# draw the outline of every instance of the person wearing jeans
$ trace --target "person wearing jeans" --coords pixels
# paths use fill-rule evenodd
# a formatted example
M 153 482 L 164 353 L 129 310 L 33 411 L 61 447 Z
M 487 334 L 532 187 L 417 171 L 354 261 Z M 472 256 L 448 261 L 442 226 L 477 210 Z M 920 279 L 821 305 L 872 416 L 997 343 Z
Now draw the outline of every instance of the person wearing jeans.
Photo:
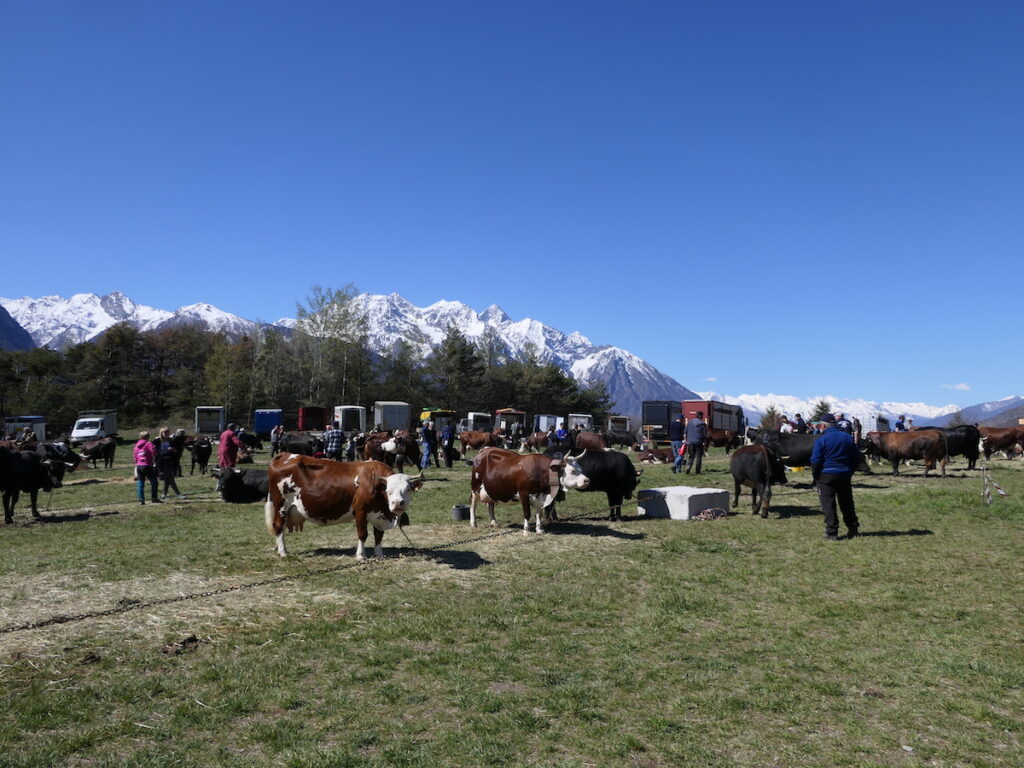
M 139 504 L 145 504 L 145 485 L 148 479 L 151 487 L 151 502 L 160 503 L 157 493 L 158 485 L 156 469 L 156 449 L 149 439 L 149 431 L 139 432 L 139 439 L 134 448 L 135 474 Z

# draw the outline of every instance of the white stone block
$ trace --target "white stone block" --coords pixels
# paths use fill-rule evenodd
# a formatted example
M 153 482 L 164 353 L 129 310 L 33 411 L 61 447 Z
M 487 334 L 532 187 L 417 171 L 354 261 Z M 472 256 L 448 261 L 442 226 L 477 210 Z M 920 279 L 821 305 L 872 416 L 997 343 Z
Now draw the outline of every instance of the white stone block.
M 729 510 L 729 491 L 720 489 L 701 487 L 673 486 L 640 490 L 637 495 L 638 514 L 650 517 L 688 520 L 709 509 Z

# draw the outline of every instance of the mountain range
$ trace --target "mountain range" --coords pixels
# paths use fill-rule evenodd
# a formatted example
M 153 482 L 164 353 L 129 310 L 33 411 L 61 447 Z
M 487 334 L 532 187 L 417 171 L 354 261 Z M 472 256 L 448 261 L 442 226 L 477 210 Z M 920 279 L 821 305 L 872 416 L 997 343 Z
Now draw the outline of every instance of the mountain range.
M 626 350 L 610 345 L 596 345 L 576 330 L 568 334 L 531 318 L 514 320 L 495 304 L 479 312 L 459 301 L 439 301 L 427 307 L 417 307 L 396 293 L 387 295 L 361 294 L 353 299 L 354 306 L 366 318 L 369 349 L 387 357 L 401 340 L 407 342 L 424 358 L 444 337 L 452 325 L 475 343 L 490 332 L 501 356 L 519 360 L 532 353 L 541 361 L 553 363 L 585 385 L 604 381 L 618 413 L 639 417 L 642 400 L 714 399 L 742 405 L 750 424 L 759 424 L 760 416 L 772 406 L 791 417 L 798 412 L 809 415 L 820 400 L 827 400 L 833 409 L 862 419 L 883 414 L 892 419 L 903 413 L 919 424 L 943 425 L 955 418 L 991 425 L 1015 424 L 1018 413 L 1024 410 L 1024 398 L 1015 396 L 962 409 L 956 405 L 932 406 L 922 403 L 877 402 L 858 399 L 842 399 L 827 395 L 805 398 L 774 394 L 729 396 L 711 392 L 698 394 Z M 232 340 L 272 326 L 289 333 L 297 321 L 287 317 L 270 324 L 248 320 L 201 302 L 170 311 L 137 304 L 119 291 L 100 296 L 91 293 L 37 298 L 0 299 L 0 348 L 21 349 L 42 346 L 58 349 L 96 339 L 118 322 L 126 322 L 143 331 L 189 324 L 224 333 Z

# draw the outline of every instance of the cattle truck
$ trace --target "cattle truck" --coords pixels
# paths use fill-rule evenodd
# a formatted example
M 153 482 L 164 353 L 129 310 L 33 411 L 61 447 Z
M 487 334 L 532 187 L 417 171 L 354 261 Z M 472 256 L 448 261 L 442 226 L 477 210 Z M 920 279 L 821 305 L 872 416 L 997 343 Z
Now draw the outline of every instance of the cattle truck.
M 668 427 L 682 412 L 681 401 L 670 401 L 658 400 L 656 401 L 643 401 L 641 406 L 642 412 L 642 428 L 645 439 L 656 444 L 668 445 L 670 442 L 668 438 Z
M 327 409 L 322 407 L 308 406 L 303 406 L 298 408 L 298 420 L 297 422 L 299 431 L 322 431 L 326 429 L 328 421 L 328 416 Z
M 513 408 L 503 408 L 495 411 L 495 427 L 500 430 L 505 434 L 510 434 L 514 429 L 516 424 L 520 425 L 521 431 L 525 433 L 527 426 L 527 416 L 526 412 Z
M 607 430 L 609 431 L 630 432 L 630 418 L 623 416 L 608 416 L 607 421 Z
M 569 430 L 573 429 L 578 426 L 582 431 L 592 431 L 593 427 L 593 416 L 589 414 L 569 413 L 567 419 Z
M 879 432 L 886 432 L 891 431 L 890 423 L 888 418 L 880 414 L 876 415 L 868 415 L 861 419 L 861 433 L 864 437 L 870 432 L 876 431 Z
M 226 408 L 222 406 L 197 406 L 195 409 L 195 434 L 210 434 L 218 436 L 223 432 L 226 426 Z
M 709 429 L 728 430 L 743 435 L 746 429 L 746 422 L 741 406 L 717 401 L 688 400 L 682 402 L 682 412 L 687 421 L 694 418 L 698 412 L 702 412 Z
M 334 406 L 334 421 L 337 421 L 341 430 L 347 433 L 364 433 L 366 430 L 366 408 L 362 406 L 346 405 Z
M 533 432 L 547 432 L 552 428 L 556 430 L 560 428 L 564 423 L 564 418 L 551 414 L 535 414 L 533 422 Z
M 460 420 L 458 426 L 458 431 L 483 431 L 490 432 L 492 429 L 492 418 L 490 414 L 485 412 L 468 412 L 466 418 Z
M 259 436 L 265 436 L 269 438 L 271 431 L 277 426 L 283 424 L 283 409 L 271 409 L 258 409 L 254 410 L 253 425 L 254 432 Z
M 73 446 L 89 441 L 111 436 L 117 433 L 117 410 L 94 410 L 79 412 L 78 417 L 71 432 L 70 441 Z
M 411 408 L 409 403 L 400 401 L 376 401 L 373 406 L 374 412 L 374 424 L 376 430 L 391 431 L 409 429 L 411 424 Z
M 4 418 L 4 436 L 10 436 L 15 437 L 27 427 L 36 435 L 37 439 L 41 441 L 47 439 L 47 417 L 40 415 L 26 415 L 24 416 L 13 416 Z

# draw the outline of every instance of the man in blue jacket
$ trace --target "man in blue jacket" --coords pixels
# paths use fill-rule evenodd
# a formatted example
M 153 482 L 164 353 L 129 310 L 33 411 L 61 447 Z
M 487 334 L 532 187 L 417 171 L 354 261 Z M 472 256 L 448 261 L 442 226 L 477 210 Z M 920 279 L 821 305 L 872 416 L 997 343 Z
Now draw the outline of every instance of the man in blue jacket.
M 814 443 L 810 461 L 814 480 L 817 487 L 825 522 L 825 540 L 838 541 L 838 517 L 836 511 L 837 500 L 843 516 L 843 521 L 848 530 L 847 538 L 852 539 L 859 534 L 859 522 L 856 514 L 852 490 L 852 474 L 863 460 L 851 435 L 837 428 L 835 416 L 826 413 L 821 419 L 827 428 Z

